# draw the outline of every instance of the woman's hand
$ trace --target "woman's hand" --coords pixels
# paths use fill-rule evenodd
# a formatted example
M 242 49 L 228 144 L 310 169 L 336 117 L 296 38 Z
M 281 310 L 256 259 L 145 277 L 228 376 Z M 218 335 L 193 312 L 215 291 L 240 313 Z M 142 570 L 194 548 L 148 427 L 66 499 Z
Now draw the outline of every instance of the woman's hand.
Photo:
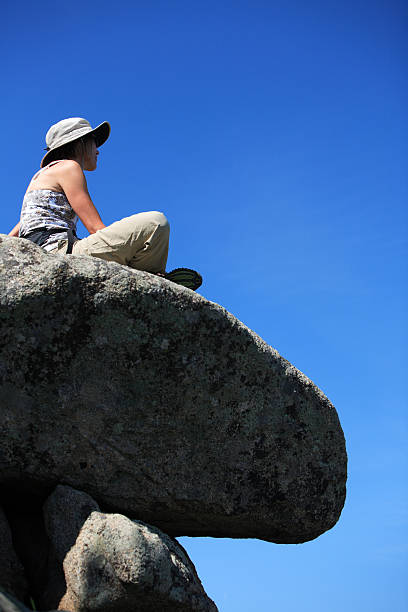
M 86 180 L 80 164 L 73 160 L 66 160 L 61 166 L 58 178 L 60 185 L 73 209 L 91 235 L 97 231 L 105 227 L 96 208 L 93 203 L 88 192 Z

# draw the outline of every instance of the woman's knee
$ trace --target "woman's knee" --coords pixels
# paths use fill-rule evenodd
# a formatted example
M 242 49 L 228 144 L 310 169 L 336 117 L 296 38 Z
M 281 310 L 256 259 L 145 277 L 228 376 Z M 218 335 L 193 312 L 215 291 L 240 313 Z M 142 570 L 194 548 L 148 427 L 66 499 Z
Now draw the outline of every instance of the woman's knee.
M 148 212 L 138 213 L 134 215 L 130 218 L 135 226 L 139 228 L 142 227 L 149 228 L 153 228 L 157 229 L 161 233 L 169 233 L 170 227 L 167 217 L 161 212 L 157 211 L 150 211 Z
M 167 218 L 162 212 L 156 211 L 151 211 L 150 213 L 152 222 L 156 224 L 161 230 L 165 231 L 169 231 L 170 227 L 169 222 Z

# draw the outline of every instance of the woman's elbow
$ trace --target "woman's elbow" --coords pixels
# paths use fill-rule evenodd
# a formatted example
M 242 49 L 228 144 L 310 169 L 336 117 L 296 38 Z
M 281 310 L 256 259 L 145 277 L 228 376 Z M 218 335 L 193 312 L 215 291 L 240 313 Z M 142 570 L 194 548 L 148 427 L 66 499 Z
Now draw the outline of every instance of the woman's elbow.
M 94 222 L 96 223 L 88 224 L 86 226 L 87 231 L 88 229 L 89 234 L 93 234 L 97 232 L 97 231 L 106 227 L 104 223 L 103 225 L 103 222 Z

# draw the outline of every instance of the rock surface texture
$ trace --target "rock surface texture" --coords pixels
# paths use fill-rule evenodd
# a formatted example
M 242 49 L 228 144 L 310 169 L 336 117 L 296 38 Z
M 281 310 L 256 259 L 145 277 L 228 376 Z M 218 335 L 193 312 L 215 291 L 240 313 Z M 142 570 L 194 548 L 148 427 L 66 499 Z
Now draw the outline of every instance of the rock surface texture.
M 50 255 L 27 240 L 0 236 L 0 420 L 0 483 L 11 495 L 18 490 L 44 499 L 59 482 L 89 493 L 104 510 L 119 512 L 155 525 L 171 535 L 209 535 L 227 537 L 254 537 L 281 543 L 298 543 L 315 538 L 336 524 L 345 500 L 346 458 L 344 437 L 334 406 L 312 382 L 223 308 L 162 278 L 89 257 Z
M 47 559 L 47 565 L 41 581 L 37 576 L 33 582 L 39 586 L 42 582 L 42 587 L 36 595 L 36 600 L 42 608 L 52 608 L 57 607 L 66 590 L 66 585 L 62 565 L 66 555 L 74 544 L 84 523 L 93 511 L 99 511 L 99 505 L 87 494 L 67 486 L 58 485 L 45 502 L 43 508 L 43 520 L 48 542 Z
M 94 511 L 85 523 L 75 544 L 65 558 L 64 567 L 67 589 L 59 607 L 70 612 L 134 612 L 202 612 L 217 612 L 216 606 L 206 595 L 193 565 L 184 550 L 177 542 L 155 528 L 117 514 L 107 515 Z
M 100 510 L 98 505 L 88 494 L 74 489 L 68 486 L 58 485 L 46 501 L 43 508 L 44 523 L 47 535 L 53 547 L 55 554 L 57 560 L 62 563 L 67 553 L 75 543 L 77 538 L 84 523 L 92 512 Z

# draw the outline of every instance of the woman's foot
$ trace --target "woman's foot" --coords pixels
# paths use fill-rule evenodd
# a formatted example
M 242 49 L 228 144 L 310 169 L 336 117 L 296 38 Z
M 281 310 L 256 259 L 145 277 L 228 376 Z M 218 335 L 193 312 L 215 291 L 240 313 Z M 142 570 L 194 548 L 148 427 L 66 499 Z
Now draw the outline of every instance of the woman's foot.
M 194 291 L 200 287 L 202 283 L 202 279 L 201 275 L 197 272 L 191 269 L 185 268 L 178 268 L 166 273 L 157 273 L 157 275 L 177 284 L 181 285 Z

